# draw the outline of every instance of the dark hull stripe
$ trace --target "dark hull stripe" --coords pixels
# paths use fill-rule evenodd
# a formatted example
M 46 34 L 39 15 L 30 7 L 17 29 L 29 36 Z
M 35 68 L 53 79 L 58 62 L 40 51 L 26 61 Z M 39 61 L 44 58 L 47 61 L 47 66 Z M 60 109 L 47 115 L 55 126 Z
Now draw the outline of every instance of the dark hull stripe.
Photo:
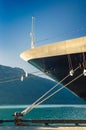
M 56 80 L 57 81 L 58 81 L 62 80 L 65 76 L 69 74 L 69 67 L 67 55 L 63 55 L 65 56 L 57 56 L 42 58 L 34 59 L 27 61 L 43 72 L 47 75 Z M 77 95 L 83 99 L 86 100 L 86 77 L 84 76 L 83 76 L 68 86 L 66 87 L 75 93 Z M 71 55 L 72 65 L 74 69 L 78 66 L 81 65 L 82 65 L 83 61 L 83 58 L 82 53 L 77 53 L 79 54 L 71 54 L 70 57 Z M 83 72 L 83 66 L 82 66 L 75 72 L 73 77 L 70 76 L 68 79 L 63 82 L 63 86 L 64 85 L 70 81 Z M 86 54 L 85 55 L 86 57 Z

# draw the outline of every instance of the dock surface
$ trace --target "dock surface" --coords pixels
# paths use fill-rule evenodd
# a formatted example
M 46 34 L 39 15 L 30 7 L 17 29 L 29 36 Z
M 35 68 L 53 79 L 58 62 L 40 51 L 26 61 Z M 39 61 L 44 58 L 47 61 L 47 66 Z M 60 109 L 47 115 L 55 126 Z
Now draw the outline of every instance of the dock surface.
M 31 127 L 27 126 L 28 127 L 24 126 L 0 126 L 0 130 L 86 130 L 86 127 L 45 127 L 33 126 L 29 126 Z
M 30 130 L 86 130 L 86 127 L 29 127 Z

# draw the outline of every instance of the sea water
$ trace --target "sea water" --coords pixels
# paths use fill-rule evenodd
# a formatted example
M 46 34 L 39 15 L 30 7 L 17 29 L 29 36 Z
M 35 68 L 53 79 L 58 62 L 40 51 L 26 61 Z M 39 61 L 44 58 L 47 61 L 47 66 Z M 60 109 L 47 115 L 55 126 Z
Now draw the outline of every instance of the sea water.
M 86 119 L 86 105 L 40 105 L 39 107 L 35 108 L 30 112 L 25 115 L 24 115 L 23 119 L 79 119 L 81 120 Z M 27 106 L 28 108 L 28 105 L 10 105 L 8 106 L 0 106 L 0 117 L 1 121 L 3 119 L 14 119 L 13 115 L 15 112 L 19 112 L 23 111 Z M 2 123 L 4 124 L 0 124 L 3 125 L 14 125 L 14 123 Z

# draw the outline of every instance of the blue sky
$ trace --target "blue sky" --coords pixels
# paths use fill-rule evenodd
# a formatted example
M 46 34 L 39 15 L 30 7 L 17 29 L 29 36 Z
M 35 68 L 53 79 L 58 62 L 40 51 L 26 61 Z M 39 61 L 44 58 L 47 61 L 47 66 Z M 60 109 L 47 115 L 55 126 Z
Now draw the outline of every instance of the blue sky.
M 19 55 L 25 50 L 30 49 L 31 44 L 31 40 L 29 35 L 31 31 L 31 17 L 34 16 L 35 18 L 35 29 L 34 27 L 35 32 L 35 36 L 36 46 L 39 46 L 45 44 L 64 40 L 78 37 L 82 36 L 86 36 L 86 0 L 0 0 L 0 64 L 3 65 L 14 67 L 20 67 L 24 69 L 29 72 L 35 71 L 35 69 L 27 63 L 21 59 L 20 59 Z M 71 33 L 74 29 L 75 31 L 76 32 L 72 33 Z M 78 32 L 77 29 L 81 29 Z M 46 38 L 50 38 L 47 41 Z M 69 34 L 66 33 L 70 32 Z M 68 35 L 65 35 L 63 34 L 67 34 Z M 58 36 L 56 37 L 53 36 Z M 36 41 L 41 41 L 39 42 Z

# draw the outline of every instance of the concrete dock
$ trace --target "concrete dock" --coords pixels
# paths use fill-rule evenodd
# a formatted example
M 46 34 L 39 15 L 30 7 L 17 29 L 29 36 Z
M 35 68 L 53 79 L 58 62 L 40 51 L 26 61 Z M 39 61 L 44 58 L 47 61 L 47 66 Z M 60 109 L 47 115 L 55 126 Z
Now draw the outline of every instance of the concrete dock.
M 32 126 L 0 126 L 0 130 L 86 130 L 86 127 L 80 127 L 82 126 L 78 127 L 72 127 L 74 126 L 70 127 L 60 127 L 62 126 L 58 127 L 46 127 Z
M 86 127 L 29 127 L 29 130 L 86 130 Z
M 49 127 L 38 127 L 36 128 L 37 127 L 31 129 L 31 127 L 29 130 L 86 130 L 86 127 L 59 127 L 55 128 Z

